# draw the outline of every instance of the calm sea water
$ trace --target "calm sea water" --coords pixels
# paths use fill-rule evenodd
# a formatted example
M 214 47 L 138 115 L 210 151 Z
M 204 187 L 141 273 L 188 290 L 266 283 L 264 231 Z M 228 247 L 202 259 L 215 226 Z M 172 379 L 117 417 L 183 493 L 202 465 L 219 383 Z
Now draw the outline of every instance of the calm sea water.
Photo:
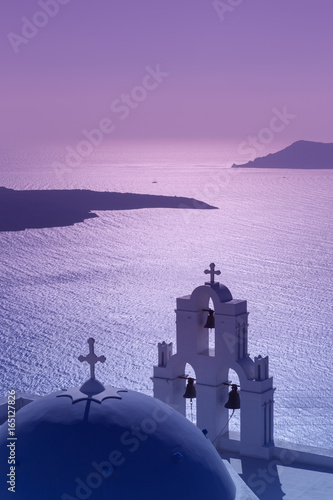
M 239 159 L 232 146 L 170 144 L 159 146 L 117 144 L 97 151 L 66 173 L 57 174 L 51 164 L 56 160 L 62 161 L 64 146 L 30 148 L 2 151 L 0 162 L 0 186 L 16 189 L 85 189 L 192 197 L 216 206 L 218 210 L 149 209 L 96 212 L 98 217 L 73 226 L 1 233 L 0 292 L 1 296 L 0 389 L 2 396 L 9 389 L 45 394 L 63 387 L 81 384 L 88 377 L 88 368 L 77 361 L 77 356 L 87 353 L 87 338 L 95 337 L 97 354 L 106 354 L 107 362 L 96 369 L 100 381 L 152 394 L 152 368 L 157 360 L 157 343 L 162 340 L 175 342 L 175 301 L 178 296 L 186 295 L 206 280 L 203 270 L 214 261 L 221 271 L 220 281 L 229 287 L 234 297 L 248 300 L 249 318 L 249 350 L 252 355 L 270 355 L 270 369 L 276 388 L 275 436 L 279 438 L 332 448 L 332 325 L 333 321 L 332 300 L 332 171 L 231 169 L 226 168 Z

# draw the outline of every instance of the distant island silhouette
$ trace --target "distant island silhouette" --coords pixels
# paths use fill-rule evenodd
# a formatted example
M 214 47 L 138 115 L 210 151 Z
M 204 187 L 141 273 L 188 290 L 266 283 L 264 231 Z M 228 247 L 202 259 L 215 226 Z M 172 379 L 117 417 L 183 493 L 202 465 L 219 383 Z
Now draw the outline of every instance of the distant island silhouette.
M 244 164 L 233 164 L 231 168 L 278 168 L 301 169 L 333 169 L 333 143 L 324 143 L 300 140 L 294 143 L 282 150 L 263 157 L 259 157 Z
M 87 219 L 98 217 L 92 210 L 100 211 L 127 210 L 151 208 L 196 209 L 214 209 L 218 208 L 192 198 L 129 193 L 105 192 L 97 192 L 89 190 L 31 190 L 21 191 L 0 187 L 0 231 L 20 231 L 25 229 L 58 227 L 67 226 L 82 222 Z

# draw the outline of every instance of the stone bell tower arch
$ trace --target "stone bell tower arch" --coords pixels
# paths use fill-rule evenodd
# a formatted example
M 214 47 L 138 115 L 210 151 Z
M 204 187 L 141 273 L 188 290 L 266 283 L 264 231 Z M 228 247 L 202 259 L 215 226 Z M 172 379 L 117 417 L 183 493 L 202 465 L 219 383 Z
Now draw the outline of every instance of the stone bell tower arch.
M 263 457 L 270 456 L 270 449 L 273 445 L 273 380 L 268 371 L 268 357 L 255 357 L 253 361 L 248 354 L 248 316 L 246 300 L 233 299 L 231 293 L 227 287 L 214 280 L 220 273 L 213 262 L 205 273 L 210 275 L 210 281 L 198 287 L 189 295 L 178 298 L 176 311 L 177 352 L 173 353 L 172 343 L 163 342 L 158 344 L 158 365 L 154 367 L 154 396 L 172 406 L 185 416 L 184 382 L 183 378 L 186 362 L 192 366 L 196 374 L 197 424 L 199 428 L 208 430 L 208 436 L 217 448 L 240 452 L 244 455 Z M 230 368 L 239 376 L 241 406 L 240 410 L 241 427 L 239 440 L 231 439 L 228 428 L 229 410 L 224 406 L 228 399 L 228 374 Z M 208 329 L 204 327 L 207 318 L 207 312 L 210 299 L 213 304 L 215 324 L 215 349 L 210 349 Z

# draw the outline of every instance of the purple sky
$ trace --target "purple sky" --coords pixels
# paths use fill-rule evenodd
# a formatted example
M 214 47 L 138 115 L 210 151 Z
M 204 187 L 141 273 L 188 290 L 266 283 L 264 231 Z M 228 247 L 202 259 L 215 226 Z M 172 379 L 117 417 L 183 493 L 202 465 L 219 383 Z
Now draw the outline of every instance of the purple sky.
M 257 136 L 263 128 L 270 127 L 274 108 L 282 112 L 284 106 L 294 118 L 275 134 L 284 144 L 299 139 L 333 142 L 333 97 L 332 39 L 333 4 L 331 0 L 225 0 L 230 9 L 219 17 L 211 0 L 11 0 L 3 3 L 0 22 L 1 44 L 1 136 L 3 141 L 75 140 L 80 138 L 83 129 L 90 130 L 99 126 L 101 119 L 108 118 L 116 124 L 115 134 L 119 138 L 170 139 L 203 139 L 243 141 L 250 135 Z M 9 32 L 22 36 L 23 16 L 40 24 L 46 23 L 31 39 L 8 37 Z M 56 5 L 57 12 L 53 17 L 36 15 L 42 2 Z M 154 70 L 159 63 L 162 72 L 170 73 L 159 82 L 147 76 L 147 65 Z M 123 112 L 119 108 L 123 95 L 132 93 L 138 98 L 130 104 L 123 104 Z M 149 90 L 135 88 L 144 81 Z M 118 112 L 109 108 L 113 102 Z

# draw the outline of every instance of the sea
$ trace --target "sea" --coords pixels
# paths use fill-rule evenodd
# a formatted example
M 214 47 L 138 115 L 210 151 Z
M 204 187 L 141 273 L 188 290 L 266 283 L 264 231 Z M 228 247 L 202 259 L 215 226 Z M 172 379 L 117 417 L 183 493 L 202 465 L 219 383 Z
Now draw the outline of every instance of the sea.
M 249 352 L 252 357 L 269 355 L 270 375 L 274 377 L 275 397 L 275 438 L 333 450 L 333 432 L 332 361 L 333 357 L 332 256 L 333 170 L 251 169 L 230 167 L 235 162 L 244 163 L 236 144 L 220 142 L 134 142 L 119 141 L 103 145 L 66 164 L 66 157 L 76 144 L 11 145 L 0 149 L 0 186 L 17 191 L 82 189 L 96 191 L 193 198 L 216 208 L 208 210 L 200 207 L 120 209 L 92 211 L 98 216 L 68 226 L 4 231 L 0 233 L 0 302 L 1 327 L 0 350 L 0 396 L 6 396 L 8 389 L 43 395 L 63 388 L 81 385 L 89 376 L 89 365 L 78 362 L 78 356 L 88 352 L 87 338 L 94 337 L 97 355 L 106 355 L 106 362 L 96 365 L 96 377 L 104 383 L 152 394 L 153 366 L 157 364 L 157 343 L 163 341 L 176 343 L 175 311 L 177 297 L 188 295 L 208 279 L 204 272 L 212 261 L 221 272 L 218 280 L 229 288 L 234 298 L 248 300 L 249 320 Z M 239 425 L 236 418 L 231 427 Z

